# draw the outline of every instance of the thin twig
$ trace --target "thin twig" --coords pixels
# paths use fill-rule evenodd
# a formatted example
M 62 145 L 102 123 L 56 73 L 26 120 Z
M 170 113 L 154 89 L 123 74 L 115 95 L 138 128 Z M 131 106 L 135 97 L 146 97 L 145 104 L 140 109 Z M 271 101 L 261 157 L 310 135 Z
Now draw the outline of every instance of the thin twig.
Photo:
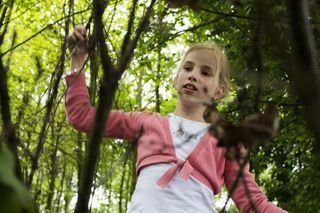
M 142 32 L 146 30 L 151 14 L 154 3 L 155 5 L 156 0 L 152 0 L 149 6 L 148 7 L 146 12 L 139 25 L 135 36 L 131 42 L 129 44 L 127 49 L 126 47 L 126 51 L 122 54 L 120 59 L 119 60 L 119 61 L 118 67 L 119 75 L 123 75 L 122 74 L 127 67 L 128 64 L 133 54 L 136 47 L 141 34 L 142 34 Z
M 225 18 L 224 16 L 220 16 L 222 17 L 215 18 L 207 22 L 202 23 L 197 25 L 195 25 L 187 29 L 179 31 L 173 34 L 168 35 L 168 36 L 161 41 L 158 42 L 157 45 L 155 45 L 153 49 L 155 49 L 162 45 L 168 41 L 172 40 L 182 34 L 186 32 L 191 32 L 203 27 L 204 27 L 217 22 Z
M 256 18 L 242 15 L 240 15 L 234 12 L 232 13 L 224 13 L 220 11 L 212 10 L 205 8 L 202 7 L 198 9 L 209 13 L 218 15 L 227 17 L 231 17 L 244 19 L 251 20 L 256 20 Z
M 239 161 L 238 160 L 239 166 L 239 167 L 237 175 L 229 191 L 228 197 L 223 208 L 220 212 L 225 212 L 227 204 L 229 201 L 233 193 L 238 185 L 239 182 L 243 175 L 243 171 L 245 167 L 249 160 L 249 152 L 248 152 L 244 159 L 242 163 Z M 237 151 L 238 152 L 240 152 L 239 148 Z
M 51 24 L 49 24 L 36 33 L 31 36 L 25 40 L 18 44 L 13 47 L 10 48 L 0 55 L 3 56 L 10 52 L 11 51 L 15 50 L 17 48 L 26 43 L 43 32 L 44 31 L 56 24 L 63 20 L 71 17 L 75 15 L 80 14 L 89 10 L 91 8 L 86 9 L 81 11 L 76 12 L 73 14 L 68 15 L 61 18 L 57 20 Z
M 16 16 L 5 22 L 4 24 L 8 24 L 18 18 L 25 14 L 26 14 L 27 10 L 28 11 L 33 7 L 40 2 L 44 2 L 44 0 L 40 0 L 40 1 L 33 3 L 30 7 L 26 8 L 26 9 Z M 18 12 L 20 11 L 15 11 Z
M 50 91 L 47 101 L 47 109 L 45 115 L 43 119 L 43 122 L 40 134 L 38 140 L 38 145 L 35 152 L 34 156 L 34 160 L 32 161 L 32 165 L 31 170 L 29 174 L 27 185 L 29 187 L 31 186 L 35 172 L 38 168 L 38 160 L 43 148 L 47 130 L 48 128 L 48 123 L 50 119 L 51 113 L 51 111 L 53 107 L 54 101 L 57 95 L 58 91 L 59 84 L 63 73 L 64 67 L 64 63 L 66 54 L 67 46 L 67 37 L 69 33 L 70 14 L 70 9 L 67 17 L 68 17 L 65 24 L 65 37 L 64 41 L 62 45 L 62 53 L 55 68 L 56 78 L 53 85 L 52 90 L 52 94 Z
M 125 151 L 121 156 L 118 161 L 113 164 L 111 168 L 103 178 L 100 178 L 99 184 L 105 183 L 110 179 L 112 175 L 119 166 L 126 160 L 129 155 L 137 145 L 137 143 L 144 131 L 143 126 L 141 126 L 139 132 L 138 130 L 138 134 L 134 137 L 134 139 L 129 142 L 128 146 Z

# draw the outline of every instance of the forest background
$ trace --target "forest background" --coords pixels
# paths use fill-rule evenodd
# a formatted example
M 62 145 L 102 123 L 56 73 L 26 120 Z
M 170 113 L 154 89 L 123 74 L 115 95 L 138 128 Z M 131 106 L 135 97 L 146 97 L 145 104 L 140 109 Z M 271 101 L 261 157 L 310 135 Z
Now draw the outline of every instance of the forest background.
M 101 139 L 101 129 L 110 108 L 128 111 L 154 111 L 165 115 L 173 111 L 177 96 L 172 85 L 175 70 L 183 51 L 192 42 L 214 41 L 223 46 L 229 57 L 231 68 L 231 88 L 227 97 L 218 102 L 219 109 L 230 121 L 235 122 L 252 113 L 263 111 L 266 104 L 276 104 L 280 114 L 280 126 L 278 136 L 270 142 L 252 147 L 250 161 L 251 169 L 258 183 L 271 201 L 290 212 L 320 212 L 320 122 L 319 110 L 320 106 L 320 88 L 317 51 L 320 44 L 320 2 L 295 0 L 287 1 L 232 0 L 224 1 L 169 1 L 125 0 L 108 1 L 38 0 L 18 1 L 0 1 L 0 40 L 1 50 L 0 83 L 1 123 L 0 152 L 0 212 L 19 212 L 23 209 L 32 212 L 36 209 L 42 212 L 71 212 L 77 209 L 87 209 L 93 212 L 126 212 L 136 182 L 135 169 L 136 152 L 134 143 L 120 140 Z M 95 138 L 75 130 L 68 123 L 65 112 L 64 95 L 66 88 L 64 77 L 69 68 L 70 53 L 66 39 L 75 24 L 84 24 L 90 33 L 89 58 L 85 66 L 92 106 L 96 106 L 103 121 L 95 129 Z M 225 189 L 221 194 L 215 197 L 218 210 L 224 207 L 228 195 Z M 230 201 L 226 206 L 228 212 L 237 212 L 236 207 Z

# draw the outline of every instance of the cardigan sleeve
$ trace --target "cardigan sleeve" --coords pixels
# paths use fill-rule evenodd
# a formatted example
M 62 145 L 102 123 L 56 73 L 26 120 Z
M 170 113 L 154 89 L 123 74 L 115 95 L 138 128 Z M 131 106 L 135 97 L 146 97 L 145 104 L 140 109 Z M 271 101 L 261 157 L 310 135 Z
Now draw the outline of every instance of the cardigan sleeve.
M 65 98 L 66 111 L 68 120 L 71 125 L 78 130 L 89 133 L 91 132 L 93 128 L 96 111 L 96 109 L 90 104 L 88 90 L 86 86 L 85 80 L 85 76 L 84 72 L 80 72 L 79 76 L 76 73 L 66 76 L 67 90 Z M 128 113 L 121 111 L 110 111 L 104 132 L 104 136 L 108 137 L 126 139 L 131 139 L 138 133 L 140 124 L 141 118 L 142 113 L 138 112 L 128 112 Z
M 249 170 L 249 165 L 247 164 L 243 170 L 243 174 L 238 183 L 235 189 L 232 194 L 232 198 L 235 203 L 240 211 L 242 213 L 254 212 L 244 186 L 244 180 L 245 178 L 248 189 L 250 193 L 251 199 L 257 209 L 258 212 L 265 213 L 279 213 L 286 212 L 271 202 L 269 202 L 266 196 L 260 189 L 257 183 L 255 182 L 253 174 Z M 233 184 L 237 177 L 239 169 L 239 164 L 234 160 L 226 160 L 225 171 L 224 178 L 225 176 L 225 183 L 229 191 L 230 191 Z

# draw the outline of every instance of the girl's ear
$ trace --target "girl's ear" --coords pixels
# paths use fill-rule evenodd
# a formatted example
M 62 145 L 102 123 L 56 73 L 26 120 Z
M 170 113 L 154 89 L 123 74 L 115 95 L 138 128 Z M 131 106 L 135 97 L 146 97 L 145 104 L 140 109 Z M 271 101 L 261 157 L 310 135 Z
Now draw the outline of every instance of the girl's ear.
M 224 86 L 220 85 L 216 90 L 214 95 L 213 98 L 215 100 L 222 98 L 224 95 L 225 90 Z

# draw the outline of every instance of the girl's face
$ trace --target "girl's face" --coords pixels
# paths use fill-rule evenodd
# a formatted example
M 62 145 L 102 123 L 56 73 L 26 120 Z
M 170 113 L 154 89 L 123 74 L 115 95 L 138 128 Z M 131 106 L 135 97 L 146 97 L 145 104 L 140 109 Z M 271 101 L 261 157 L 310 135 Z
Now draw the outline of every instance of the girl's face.
M 212 98 L 217 99 L 221 97 L 223 93 L 223 88 L 219 87 L 219 74 L 216 68 L 215 56 L 213 51 L 205 48 L 197 49 L 190 51 L 182 63 L 177 75 L 175 79 L 175 84 L 179 97 L 182 101 L 186 101 L 192 103 L 200 103 L 204 101 L 208 101 L 212 99 Z

